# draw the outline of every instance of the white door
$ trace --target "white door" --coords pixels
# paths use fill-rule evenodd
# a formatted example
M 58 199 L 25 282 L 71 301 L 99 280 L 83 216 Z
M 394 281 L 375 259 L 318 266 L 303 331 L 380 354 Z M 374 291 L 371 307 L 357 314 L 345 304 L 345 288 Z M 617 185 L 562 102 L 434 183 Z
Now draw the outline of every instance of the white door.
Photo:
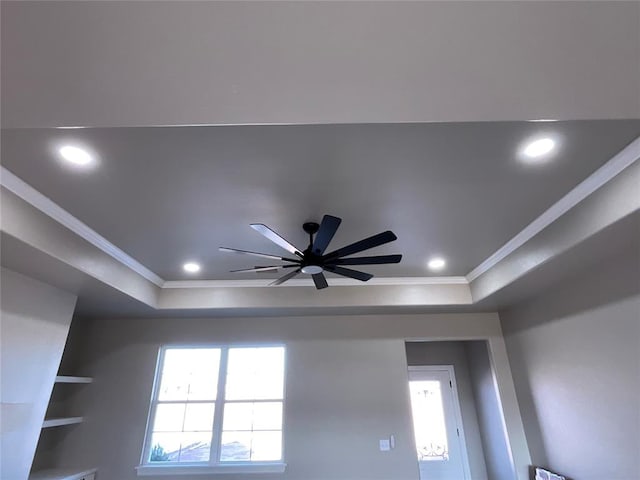
M 448 366 L 439 367 L 409 367 L 409 382 L 414 432 L 421 480 L 467 480 L 468 463 L 460 418 L 460 413 L 453 375 L 453 368 Z

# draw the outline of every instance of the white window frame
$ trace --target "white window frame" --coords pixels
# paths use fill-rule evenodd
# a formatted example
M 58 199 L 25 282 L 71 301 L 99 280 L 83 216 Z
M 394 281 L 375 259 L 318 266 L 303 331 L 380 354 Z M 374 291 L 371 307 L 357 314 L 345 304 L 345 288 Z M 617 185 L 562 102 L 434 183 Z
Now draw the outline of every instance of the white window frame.
M 284 437 L 285 427 L 287 353 L 286 345 L 279 344 L 169 344 L 160 347 L 156 363 L 154 380 L 150 402 L 140 465 L 135 468 L 138 476 L 201 474 L 230 473 L 282 473 L 286 470 Z M 165 354 L 168 349 L 220 349 L 220 360 L 212 432 L 210 458 L 209 462 L 186 462 L 164 463 L 149 462 L 153 425 L 157 405 L 161 403 L 158 398 Z M 282 424 L 281 428 L 282 436 L 281 460 L 271 461 L 233 461 L 219 462 L 223 425 L 224 403 L 248 402 L 282 402 L 283 408 Z M 225 400 L 225 392 L 229 349 L 239 348 L 272 348 L 279 347 L 284 348 L 283 391 L 283 397 L 279 399 L 267 399 Z

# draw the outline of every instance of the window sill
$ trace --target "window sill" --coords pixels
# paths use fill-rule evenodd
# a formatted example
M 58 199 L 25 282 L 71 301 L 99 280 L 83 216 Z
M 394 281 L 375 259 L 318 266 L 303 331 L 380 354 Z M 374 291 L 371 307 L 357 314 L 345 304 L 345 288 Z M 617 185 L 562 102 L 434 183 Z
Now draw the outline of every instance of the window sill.
M 136 467 L 137 475 L 142 476 L 184 475 L 213 474 L 250 473 L 283 473 L 286 468 L 286 463 L 260 463 L 255 462 L 251 463 L 240 463 L 217 465 L 143 465 Z

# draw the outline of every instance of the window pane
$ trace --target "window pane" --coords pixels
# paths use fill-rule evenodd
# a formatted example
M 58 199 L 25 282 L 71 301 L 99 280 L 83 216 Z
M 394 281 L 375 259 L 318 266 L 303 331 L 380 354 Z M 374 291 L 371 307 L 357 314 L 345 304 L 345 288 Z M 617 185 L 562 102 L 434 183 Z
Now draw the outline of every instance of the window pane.
M 250 460 L 251 440 L 251 433 L 247 432 L 223 432 L 221 450 L 220 461 L 245 461 Z
M 261 403 L 254 403 L 253 430 L 282 430 L 282 402 L 263 402 Z
M 209 462 L 211 446 L 211 432 L 200 433 L 188 432 L 186 433 L 153 433 L 152 439 L 149 462 Z
M 259 432 L 224 432 L 222 438 L 222 444 L 221 457 L 220 461 L 224 462 L 235 461 L 274 461 L 282 459 L 282 431 L 261 431 Z
M 216 396 L 220 356 L 220 349 L 190 348 L 181 349 L 175 348 L 170 348 L 165 350 L 158 400 L 215 400 Z
M 158 432 L 162 431 L 167 432 L 179 432 L 183 430 L 185 411 L 185 404 L 158 404 L 156 408 L 155 421 L 154 419 L 153 431 Z
M 191 432 L 199 431 L 204 432 L 211 432 L 213 427 L 214 407 L 214 403 L 195 403 L 186 405 L 186 410 L 184 424 L 184 431 Z
M 226 398 L 231 400 L 254 399 L 283 399 L 284 379 L 284 347 L 268 347 L 266 348 L 233 348 L 229 349 L 228 369 L 226 385 Z
M 251 461 L 269 461 L 280 460 L 282 455 L 282 432 L 278 431 L 264 431 L 262 432 L 253 432 L 252 437 Z
M 440 382 L 436 381 L 410 381 L 410 390 L 414 431 L 419 461 L 424 461 L 436 460 L 445 461 L 449 459 L 448 445 Z
M 151 445 L 149 461 L 152 462 L 174 462 L 179 460 L 181 433 L 153 433 L 151 441 Z
M 211 446 L 211 432 L 201 433 L 188 432 L 182 434 L 181 441 L 181 447 L 179 461 L 182 462 L 209 462 Z
M 241 403 L 226 403 L 224 411 L 223 428 L 224 431 L 232 430 L 237 431 L 262 430 L 282 430 L 282 402 L 243 402 Z
M 251 430 L 253 421 L 253 403 L 226 403 L 224 409 L 223 430 L 227 431 L 230 430 Z

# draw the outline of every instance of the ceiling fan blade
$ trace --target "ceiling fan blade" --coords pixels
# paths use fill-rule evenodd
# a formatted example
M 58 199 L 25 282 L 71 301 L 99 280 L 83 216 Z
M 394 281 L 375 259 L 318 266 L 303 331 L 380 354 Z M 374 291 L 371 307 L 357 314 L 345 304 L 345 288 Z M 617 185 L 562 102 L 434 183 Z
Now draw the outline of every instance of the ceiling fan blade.
M 328 287 L 328 284 L 326 278 L 322 272 L 317 274 L 313 274 L 312 276 L 316 289 L 323 289 Z
M 315 255 L 322 255 L 328 246 L 336 232 L 342 220 L 340 218 L 329 215 L 324 215 L 313 244 L 312 250 Z
M 346 268 L 341 267 L 332 265 L 326 265 L 324 268 L 329 271 L 340 275 L 352 278 L 363 281 L 367 281 L 371 279 L 374 275 L 363 272 Z
M 280 269 L 290 268 L 294 267 L 298 267 L 298 264 L 292 264 L 290 265 L 268 266 L 257 266 L 253 268 L 241 269 L 235 270 L 231 270 L 230 273 L 258 272 L 276 271 Z
M 336 258 L 328 261 L 329 264 L 334 265 L 361 265 L 384 264 L 399 263 L 403 257 L 400 253 L 395 255 L 388 255 L 376 256 L 362 257 L 340 258 Z
M 339 249 L 330 253 L 323 257 L 324 261 L 350 255 L 391 242 L 397 239 L 396 235 L 390 231 L 386 231 L 381 233 L 364 239 Z
M 293 245 L 267 226 L 263 224 L 252 224 L 249 226 L 285 250 L 302 258 L 303 256 L 302 252 Z
M 286 261 L 291 262 L 297 262 L 300 260 L 289 258 L 256 252 L 242 250 L 225 247 L 219 247 L 219 251 L 226 252 L 255 256 L 263 258 Z
M 269 286 L 274 286 L 279 285 L 294 277 L 295 276 L 300 273 L 301 269 L 302 268 L 299 268 L 295 270 L 291 272 L 290 272 L 274 281 L 274 282 L 270 283 Z

